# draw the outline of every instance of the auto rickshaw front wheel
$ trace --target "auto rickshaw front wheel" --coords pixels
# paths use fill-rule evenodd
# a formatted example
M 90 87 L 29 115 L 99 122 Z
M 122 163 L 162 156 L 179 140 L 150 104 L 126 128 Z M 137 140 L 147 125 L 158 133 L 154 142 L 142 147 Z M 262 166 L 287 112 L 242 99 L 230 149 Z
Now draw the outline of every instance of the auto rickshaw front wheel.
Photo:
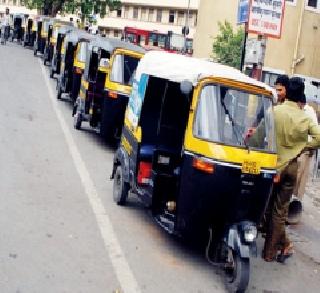
M 226 285 L 230 292 L 242 293 L 245 292 L 248 286 L 250 274 L 250 259 L 248 258 L 244 258 L 240 257 L 239 253 L 236 252 L 232 250 L 231 255 L 232 253 L 231 259 L 227 264 L 225 269 L 226 275 Z
M 113 198 L 117 205 L 125 205 L 126 202 L 128 197 L 128 194 L 130 187 L 128 182 L 125 182 L 123 174 L 123 169 L 121 165 L 118 165 L 115 172 L 113 186 Z

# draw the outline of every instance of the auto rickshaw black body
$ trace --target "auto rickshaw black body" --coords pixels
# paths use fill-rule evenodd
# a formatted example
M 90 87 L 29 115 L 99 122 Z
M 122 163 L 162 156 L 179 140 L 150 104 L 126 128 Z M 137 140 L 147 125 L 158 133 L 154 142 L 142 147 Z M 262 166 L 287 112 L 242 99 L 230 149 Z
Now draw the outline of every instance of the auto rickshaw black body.
M 223 266 L 226 270 L 227 284 L 233 291 L 244 292 L 248 286 L 249 278 L 250 251 L 254 251 L 258 225 L 263 215 L 269 199 L 276 171 L 276 161 L 272 106 L 273 95 L 271 88 L 244 75 L 237 70 L 210 62 L 163 52 L 148 52 L 141 60 L 138 66 L 132 91 L 128 105 L 120 145 L 115 155 L 113 173 L 114 182 L 113 197 L 117 204 L 122 205 L 126 203 L 129 190 L 137 194 L 144 204 L 150 207 L 154 218 L 167 232 L 183 236 L 197 235 L 201 231 L 209 231 L 207 256 L 213 264 Z M 250 128 L 260 124 L 261 140 L 256 144 L 246 139 L 246 134 Z
M 100 38 L 98 37 L 89 43 L 85 71 L 82 77 L 80 93 L 74 108 L 74 125 L 76 129 L 80 129 L 82 121 L 88 121 L 92 127 L 97 127 L 102 137 L 111 141 L 120 136 L 121 131 L 123 124 L 125 111 L 128 100 L 128 96 L 131 91 L 132 87 L 133 76 L 139 61 L 145 52 L 142 48 L 116 39 Z
M 49 64 L 51 65 L 54 53 L 55 48 L 57 44 L 59 31 L 60 29 L 61 28 L 65 26 L 69 27 L 73 27 L 73 23 L 72 22 L 62 21 L 58 19 L 52 19 L 49 26 L 48 39 L 47 39 L 43 57 L 44 61 L 44 65 Z
M 64 45 L 62 49 L 61 60 L 61 72 L 57 80 L 57 98 L 61 100 L 62 94 L 67 94 L 73 103 L 75 102 L 78 96 L 80 89 L 81 81 L 81 77 L 84 71 L 88 42 L 96 37 L 83 31 L 74 29 L 70 32 L 66 34 L 64 41 Z
M 44 54 L 45 50 L 46 41 L 48 37 L 49 32 L 50 18 L 45 16 L 40 16 L 37 21 L 37 28 L 36 39 L 34 45 L 34 53 L 35 57 L 39 52 L 42 56 Z
M 51 64 L 50 73 L 50 77 L 53 78 L 54 74 L 60 74 L 61 63 L 62 53 L 63 49 L 65 51 L 63 47 L 64 47 L 64 39 L 66 35 L 74 29 L 74 27 L 65 25 L 64 25 L 60 27 L 59 28 L 57 33 L 55 45 L 53 49 L 53 56 Z
M 23 14 L 13 14 L 13 23 L 12 32 L 11 41 L 13 41 L 16 39 L 18 43 L 21 43 L 22 39 L 23 41 L 24 32 L 24 28 L 23 26 L 25 22 L 25 15 Z
M 26 26 L 24 35 L 23 40 L 23 45 L 24 47 L 28 46 L 29 47 L 33 47 L 36 38 L 35 21 L 33 18 L 29 17 L 26 22 Z

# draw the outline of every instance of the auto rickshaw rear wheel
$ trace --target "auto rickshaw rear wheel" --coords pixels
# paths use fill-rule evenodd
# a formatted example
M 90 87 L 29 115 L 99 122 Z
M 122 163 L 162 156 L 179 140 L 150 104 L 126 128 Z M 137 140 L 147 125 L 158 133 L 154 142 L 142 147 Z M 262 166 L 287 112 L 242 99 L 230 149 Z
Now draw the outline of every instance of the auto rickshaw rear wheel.
M 61 88 L 62 87 L 58 86 L 57 93 L 57 99 L 60 100 L 61 100 L 62 96 L 62 93 Z
M 235 292 L 240 293 L 245 292 L 248 286 L 250 274 L 250 259 L 248 258 L 241 258 L 239 254 L 237 252 L 233 251 L 232 252 L 232 262 L 227 264 L 225 271 L 226 272 L 227 286 L 230 291 L 231 292 Z
M 119 205 L 125 205 L 126 201 L 127 201 L 129 189 L 130 187 L 128 182 L 125 182 L 123 174 L 123 169 L 121 165 L 118 165 L 116 168 L 113 185 L 113 198 L 115 202 Z
M 82 129 L 81 128 L 82 120 L 82 115 L 80 111 L 76 111 L 76 112 L 74 116 L 74 128 L 78 130 Z

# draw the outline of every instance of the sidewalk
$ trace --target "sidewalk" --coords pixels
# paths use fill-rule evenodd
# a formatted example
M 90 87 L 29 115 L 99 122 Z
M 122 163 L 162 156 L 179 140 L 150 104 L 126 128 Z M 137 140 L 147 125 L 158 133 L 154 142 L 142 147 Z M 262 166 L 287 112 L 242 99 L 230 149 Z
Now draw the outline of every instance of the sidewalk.
M 302 219 L 300 223 L 296 225 L 291 225 L 289 228 L 289 234 L 291 239 L 294 243 L 297 253 L 302 255 L 306 257 L 309 261 L 313 262 L 319 269 L 319 275 L 320 273 L 320 207 L 320 179 L 314 180 L 310 179 L 307 185 L 307 189 L 305 197 L 303 199 L 303 212 Z

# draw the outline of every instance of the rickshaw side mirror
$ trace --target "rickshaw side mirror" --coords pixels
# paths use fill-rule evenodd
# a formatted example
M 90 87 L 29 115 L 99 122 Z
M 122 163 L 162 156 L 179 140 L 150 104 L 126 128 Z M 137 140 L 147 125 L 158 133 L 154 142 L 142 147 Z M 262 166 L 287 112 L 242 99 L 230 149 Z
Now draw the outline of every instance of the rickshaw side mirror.
M 180 84 L 180 89 L 183 94 L 187 96 L 191 93 L 193 86 L 191 82 L 187 80 L 183 80 Z
M 109 68 L 110 64 L 110 60 L 107 58 L 101 58 L 99 63 L 99 67 L 102 67 Z

